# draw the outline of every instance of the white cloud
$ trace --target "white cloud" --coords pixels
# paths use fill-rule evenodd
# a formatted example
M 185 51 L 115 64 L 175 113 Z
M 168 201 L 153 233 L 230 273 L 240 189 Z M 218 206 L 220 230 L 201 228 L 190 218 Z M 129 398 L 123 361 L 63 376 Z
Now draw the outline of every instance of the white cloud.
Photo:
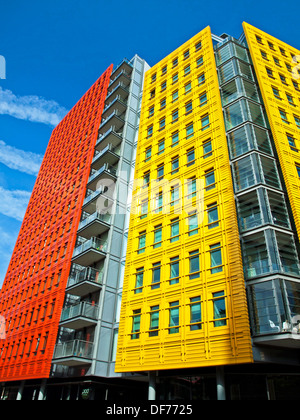
M 28 204 L 31 194 L 30 192 L 21 190 L 6 190 L 0 186 L 0 213 L 9 217 L 11 217 L 19 221 L 23 220 Z
M 16 148 L 12 146 L 7 145 L 4 141 L 0 140 L 0 163 L 1 163 L 12 169 L 32 175 L 37 175 L 42 162 L 43 156 L 35 153 L 21 150 Z
M 56 102 L 52 100 L 47 100 L 41 97 L 33 95 L 27 96 L 17 96 L 12 91 L 0 88 L 0 114 L 4 115 L 9 115 L 16 118 L 33 122 L 38 122 L 53 126 L 57 125 L 67 113 L 67 110 Z

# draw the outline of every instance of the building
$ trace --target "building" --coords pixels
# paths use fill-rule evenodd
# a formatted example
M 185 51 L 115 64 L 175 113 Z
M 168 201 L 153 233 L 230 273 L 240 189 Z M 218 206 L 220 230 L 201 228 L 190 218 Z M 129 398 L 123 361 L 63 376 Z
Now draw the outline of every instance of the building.
M 137 399 L 296 399 L 300 383 L 300 262 L 299 258 L 300 118 L 299 50 L 244 22 L 244 32 L 238 40 L 228 35 L 215 36 L 207 27 L 151 68 L 139 56 L 124 61 L 114 69 L 110 67 L 54 131 L 28 208 L 0 297 L 0 313 L 6 321 L 6 339 L 1 341 L 0 375 L 2 399 L 102 399 L 118 401 L 135 395 Z

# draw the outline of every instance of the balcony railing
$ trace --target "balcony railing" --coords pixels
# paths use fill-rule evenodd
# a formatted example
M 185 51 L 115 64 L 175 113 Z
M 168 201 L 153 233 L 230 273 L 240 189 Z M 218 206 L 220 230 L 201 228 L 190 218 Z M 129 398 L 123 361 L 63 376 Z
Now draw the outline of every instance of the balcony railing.
M 106 222 L 104 223 L 110 224 L 111 220 L 111 215 L 109 214 L 102 214 L 97 212 L 91 215 L 90 215 L 80 222 L 78 229 L 78 232 L 89 224 L 95 221 Z
M 90 249 L 94 249 L 94 250 L 102 252 L 106 252 L 107 250 L 107 242 L 97 238 L 91 238 L 91 239 L 84 242 L 79 246 L 74 249 L 73 257 L 75 257 L 81 254 Z
M 99 306 L 84 301 L 77 304 L 63 308 L 61 316 L 60 322 L 64 327 L 74 329 L 80 329 L 96 323 L 98 318 L 99 310 Z
M 60 363 L 70 366 L 74 366 L 78 364 L 83 364 L 83 359 L 91 361 L 93 356 L 93 352 L 94 344 L 91 342 L 76 339 L 61 343 L 57 343 L 55 347 L 53 359 L 54 359 L 56 364 L 59 361 L 56 359 L 68 359 L 66 360 L 60 360 Z M 80 360 L 75 361 L 79 358 Z
M 98 177 L 105 172 L 107 172 L 113 176 L 115 177 L 116 175 L 116 169 L 113 167 L 107 164 L 105 164 L 98 170 L 96 170 L 92 169 L 92 172 L 88 180 L 88 184 L 89 184 Z
M 84 269 L 79 271 L 80 270 L 74 270 L 71 274 L 68 280 L 67 288 L 75 286 L 84 282 L 89 282 L 94 283 L 98 285 L 102 285 L 103 276 L 103 272 L 102 272 L 90 267 L 88 267 Z

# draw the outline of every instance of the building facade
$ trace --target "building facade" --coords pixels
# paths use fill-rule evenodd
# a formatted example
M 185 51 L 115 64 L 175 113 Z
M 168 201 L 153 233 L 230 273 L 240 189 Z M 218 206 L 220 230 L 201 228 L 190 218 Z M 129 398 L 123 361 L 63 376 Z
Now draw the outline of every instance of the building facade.
M 2 399 L 92 399 L 113 400 L 132 399 L 132 393 L 139 399 L 295 399 L 300 386 L 300 260 L 299 256 L 300 124 L 300 51 L 248 24 L 243 23 L 244 32 L 238 40 L 226 34 L 215 37 L 207 27 L 151 68 L 139 56 L 124 61 L 114 69 L 110 67 L 54 131 L 24 221 L 0 297 L 0 313 L 6 321 L 6 340 L 1 340 L 0 375 Z M 63 188 L 65 164 L 56 154 L 66 155 L 66 159 L 75 163 L 69 168 L 70 188 Z M 77 145 L 65 144 L 65 138 L 72 138 Z M 47 179 L 53 187 L 44 192 Z M 62 166 L 50 172 L 54 162 Z M 65 220 L 62 212 L 66 206 L 68 210 Z M 37 210 L 41 211 L 41 218 L 36 219 Z M 73 192 L 77 198 L 72 207 Z

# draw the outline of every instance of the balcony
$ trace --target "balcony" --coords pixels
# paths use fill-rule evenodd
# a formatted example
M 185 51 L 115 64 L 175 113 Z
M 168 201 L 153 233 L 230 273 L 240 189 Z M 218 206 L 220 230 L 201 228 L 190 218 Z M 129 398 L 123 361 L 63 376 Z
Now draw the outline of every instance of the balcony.
M 87 183 L 87 187 L 92 190 L 100 189 L 98 183 L 102 181 L 100 180 L 106 180 L 105 184 L 106 186 L 108 180 L 108 184 L 110 184 L 112 180 L 116 180 L 117 176 L 116 175 L 116 168 L 113 167 L 107 164 L 105 164 L 98 170 L 92 169 L 92 172 L 89 178 Z
M 113 77 L 113 78 L 110 82 L 108 89 L 108 92 L 112 91 L 116 86 L 118 83 L 122 83 L 123 85 L 127 87 L 129 86 L 131 81 L 131 77 L 129 73 L 124 69 L 119 69 L 119 71 L 111 77 Z
M 99 236 L 110 228 L 111 216 L 110 214 L 103 214 L 96 212 L 88 216 L 80 222 L 78 229 L 78 235 L 87 239 L 91 238 L 93 236 Z M 84 215 L 88 215 L 85 212 Z
M 102 114 L 102 118 L 105 119 L 113 112 L 111 111 L 116 111 L 120 114 L 126 113 L 125 112 L 127 108 L 127 101 L 123 101 L 121 97 L 119 96 L 118 96 L 115 98 L 110 102 L 105 107 Z
M 132 71 L 133 67 L 132 63 L 127 59 L 125 57 L 117 66 L 117 67 L 113 69 L 113 71 L 111 75 L 111 79 L 114 80 L 117 78 L 120 73 L 124 71 L 128 74 L 130 75 Z
M 91 326 L 97 323 L 99 311 L 99 307 L 88 302 L 85 301 L 63 308 L 60 321 L 60 326 L 71 329 L 75 330 L 80 329 Z
M 92 359 L 93 355 L 94 343 L 76 339 L 74 340 L 61 343 L 57 343 L 55 347 L 53 359 L 53 363 L 63 365 L 70 366 L 74 366 L 86 364 L 91 364 Z
M 119 161 L 120 157 L 120 147 L 113 147 L 113 145 L 109 144 L 100 151 L 96 150 L 95 155 L 92 162 L 92 167 L 94 170 L 98 170 L 106 163 L 110 165 L 114 165 Z
M 66 289 L 66 293 L 76 296 L 84 296 L 95 291 L 99 291 L 102 287 L 103 276 L 103 272 L 89 267 L 86 268 L 81 270 L 72 270 L 69 277 Z
M 73 263 L 87 267 L 90 266 L 106 257 L 107 246 L 107 242 L 94 237 L 84 242 L 79 246 L 74 249 L 72 260 Z
M 110 191 L 109 186 L 101 187 L 95 191 L 88 189 L 87 194 L 84 200 L 82 208 L 86 213 L 93 214 L 97 212 L 102 212 L 107 211 L 112 207 L 113 203 L 112 193 L 114 190 L 112 182 L 112 191 Z
M 96 150 L 100 151 L 104 149 L 110 143 L 113 147 L 117 147 L 122 142 L 122 138 L 123 132 L 121 131 L 117 132 L 115 128 L 116 127 L 110 127 L 104 134 L 100 134 L 95 146 Z
M 102 121 L 100 125 L 99 132 L 100 134 L 104 133 L 111 127 L 115 127 L 115 130 L 118 131 L 122 128 L 125 122 L 124 117 L 125 117 L 125 113 L 120 113 L 116 110 L 114 110 L 106 119 L 102 119 Z
M 122 101 L 126 102 L 127 99 L 129 94 L 129 90 L 128 87 L 121 82 L 120 82 L 107 94 L 106 99 L 106 103 L 108 103 L 112 101 L 116 98 L 118 97 L 122 99 Z

